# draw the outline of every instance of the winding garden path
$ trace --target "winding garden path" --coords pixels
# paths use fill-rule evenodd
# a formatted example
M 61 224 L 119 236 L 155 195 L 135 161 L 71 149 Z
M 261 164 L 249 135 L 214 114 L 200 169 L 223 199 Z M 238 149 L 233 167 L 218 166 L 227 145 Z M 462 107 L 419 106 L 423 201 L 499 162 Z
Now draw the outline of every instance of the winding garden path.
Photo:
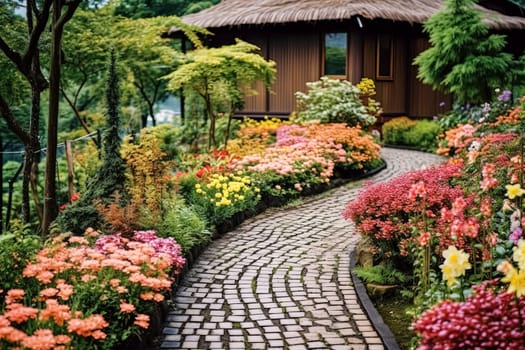
M 382 342 L 359 303 L 349 272 L 349 254 L 358 240 L 352 223 L 342 218 L 341 213 L 347 203 L 358 195 L 360 185 L 347 185 L 333 190 L 328 194 L 294 208 L 270 210 L 246 221 L 236 229 L 215 240 L 200 256 L 177 289 L 174 299 L 174 309 L 170 311 L 163 332 L 162 349 L 364 349 L 375 350 L 384 349 Z M 420 152 L 385 148 L 381 154 L 389 166 L 371 178 L 376 182 L 384 181 L 408 171 L 440 162 L 440 157 Z

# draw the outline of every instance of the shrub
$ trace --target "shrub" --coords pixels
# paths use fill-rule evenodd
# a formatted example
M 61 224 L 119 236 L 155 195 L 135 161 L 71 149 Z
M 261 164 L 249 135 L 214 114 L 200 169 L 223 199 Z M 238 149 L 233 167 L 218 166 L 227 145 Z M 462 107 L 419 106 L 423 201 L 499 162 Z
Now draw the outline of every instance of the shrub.
M 307 83 L 308 93 L 296 92 L 296 96 L 298 108 L 296 120 L 298 122 L 317 120 L 323 123 L 338 123 L 342 122 L 352 126 L 359 125 L 365 127 L 372 125 L 376 122 L 375 114 L 371 114 L 368 106 L 363 104 L 361 98 L 363 94 L 359 88 L 344 80 L 331 79 L 327 77 L 322 77 L 319 81 Z M 377 107 L 376 113 L 379 113 L 379 108 Z
M 40 248 L 41 244 L 40 236 L 32 234 L 25 225 L 24 227 L 19 221 L 13 220 L 9 232 L 4 232 L 0 237 L 0 273 L 2 277 L 0 280 L 0 291 L 4 291 L 14 288 L 19 288 L 23 286 L 20 276 L 23 270 Z M 5 294 L 0 292 L 0 305 L 4 300 Z
M 185 205 L 182 199 L 176 200 L 172 198 L 168 198 L 163 201 L 163 216 L 154 227 L 158 232 L 159 237 L 172 237 L 181 245 L 182 251 L 186 254 L 194 247 L 203 245 L 210 241 L 211 237 L 211 233 L 206 228 L 206 224 L 194 209 Z
M 240 171 L 229 174 L 214 174 L 200 179 L 194 175 L 187 175 L 182 178 L 180 183 L 182 192 L 187 202 L 191 206 L 206 219 L 208 225 L 214 228 L 226 222 L 236 214 L 246 212 L 255 208 L 260 198 L 259 194 L 260 190 L 246 173 Z
M 390 144 L 404 144 L 404 134 L 410 130 L 411 128 L 415 126 L 416 122 L 408 117 L 397 117 L 383 124 L 382 129 L 383 139 L 385 143 Z
M 516 298 L 512 293 L 495 291 L 493 282 L 485 282 L 480 286 L 474 287 L 475 293 L 463 302 L 444 301 L 427 311 L 413 324 L 413 328 L 421 337 L 418 349 L 423 350 L 468 349 L 525 349 L 525 334 L 523 330 L 525 326 L 523 311 L 525 304 L 525 297 Z
M 383 183 L 369 184 L 362 190 L 357 199 L 348 204 L 343 214 L 346 219 L 352 219 L 355 223 L 358 232 L 371 239 L 372 244 L 376 247 L 378 258 L 387 257 L 396 260 L 405 259 L 409 253 L 408 249 L 414 238 L 413 233 L 416 228 L 422 229 L 423 221 L 419 221 L 419 226 L 415 226 L 416 218 L 421 218 L 422 213 L 428 217 L 439 217 L 443 207 L 451 207 L 455 199 L 463 196 L 463 190 L 450 186 L 449 182 L 457 174 L 462 165 L 447 164 L 427 169 L 409 172 Z M 424 200 L 416 200 L 410 195 L 414 185 L 422 184 L 422 189 L 426 195 Z M 413 261 L 415 257 L 411 255 L 408 259 Z
M 40 349 L 64 348 L 91 349 L 113 349 L 131 337 L 140 335 L 149 327 L 151 315 L 158 311 L 157 306 L 172 288 L 172 275 L 178 273 L 185 262 L 180 255 L 180 248 L 174 240 L 158 238 L 153 231 L 135 233 L 133 240 L 124 239 L 119 235 L 102 236 L 93 243 L 98 233 L 89 229 L 84 237 L 72 237 L 66 242 L 55 240 L 44 247 L 23 270 L 23 280 L 33 281 L 32 288 L 7 290 L 5 300 L 0 306 L 0 346 L 5 349 L 14 347 Z
M 382 128 L 384 142 L 388 144 L 410 146 L 425 151 L 435 151 L 438 145 L 438 136 L 441 131 L 439 124 L 436 122 L 428 120 L 412 120 L 406 117 L 398 117 L 400 118 L 395 118 L 385 123 Z

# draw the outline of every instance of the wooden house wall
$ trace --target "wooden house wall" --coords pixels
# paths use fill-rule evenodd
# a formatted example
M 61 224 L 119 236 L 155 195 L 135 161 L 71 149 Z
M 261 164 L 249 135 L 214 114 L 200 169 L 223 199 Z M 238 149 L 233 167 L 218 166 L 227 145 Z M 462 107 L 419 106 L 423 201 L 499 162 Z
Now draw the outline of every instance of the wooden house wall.
M 296 109 L 295 91 L 306 91 L 306 83 L 316 81 L 322 76 L 323 42 L 324 33 L 331 31 L 348 31 L 349 38 L 347 79 L 353 83 L 358 83 L 363 76 L 375 80 L 377 94 L 376 99 L 381 103 L 384 115 L 389 116 L 407 115 L 413 117 L 432 117 L 441 111 L 439 105 L 443 100 L 450 107 L 450 98 L 434 91 L 430 86 L 421 83 L 417 78 L 417 67 L 412 65 L 414 57 L 429 45 L 426 39 L 402 30 L 377 29 L 368 31 L 346 26 L 337 27 L 332 24 L 328 29 L 320 26 L 314 28 L 308 27 L 291 29 L 285 26 L 275 29 L 267 28 L 223 32 L 216 36 L 217 44 L 232 43 L 234 35 L 261 48 L 261 55 L 276 62 L 277 66 L 276 79 L 270 92 L 266 91 L 261 83 L 254 86 L 258 95 L 247 97 L 244 110 L 239 113 L 252 116 L 273 115 L 285 117 Z M 376 80 L 376 64 L 377 36 L 381 32 L 393 35 L 394 75 L 392 80 Z
M 271 93 L 269 97 L 269 111 L 277 113 L 289 113 L 295 109 L 296 105 L 295 92 L 300 91 L 306 91 L 306 82 L 317 81 L 320 77 L 321 58 L 320 50 L 321 48 L 319 34 L 315 33 L 275 33 L 270 36 L 269 58 L 273 60 L 277 63 L 277 73 L 276 80 L 273 86 L 274 93 Z
M 393 80 L 376 80 L 377 38 L 378 33 L 370 33 L 365 36 L 364 49 L 364 58 L 363 77 L 372 78 L 375 82 L 377 94 L 375 98 L 381 103 L 384 114 L 407 114 L 406 103 L 409 89 L 407 85 L 407 64 L 408 60 L 407 53 L 407 39 L 398 35 L 393 36 Z
M 411 65 L 410 67 L 409 82 L 410 94 L 409 94 L 407 115 L 419 117 L 428 117 L 435 116 L 444 111 L 444 109 L 450 110 L 452 100 L 450 96 L 433 90 L 431 86 L 423 83 L 417 78 L 418 70 L 417 66 Z M 428 48 L 429 46 L 428 40 L 424 38 L 413 38 L 410 43 L 409 47 L 410 57 L 414 58 L 421 52 Z M 445 107 L 440 106 L 441 102 L 445 102 Z

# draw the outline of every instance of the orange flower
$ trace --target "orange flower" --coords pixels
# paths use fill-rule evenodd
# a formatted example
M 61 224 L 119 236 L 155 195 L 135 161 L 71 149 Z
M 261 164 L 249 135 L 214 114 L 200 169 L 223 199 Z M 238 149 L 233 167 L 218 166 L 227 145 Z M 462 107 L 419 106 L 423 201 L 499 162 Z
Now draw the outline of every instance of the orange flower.
M 53 318 L 56 324 L 60 326 L 64 325 L 65 321 L 70 320 L 71 318 L 71 313 L 70 309 L 68 305 L 63 305 L 59 304 L 57 300 L 53 299 L 47 299 L 46 302 L 46 307 L 40 311 L 40 320 L 47 320 Z
M 74 289 L 72 285 L 64 283 L 63 283 L 58 284 L 57 282 L 57 287 L 60 291 L 59 290 L 58 296 L 63 300 L 68 300 L 69 298 L 73 293 Z
M 140 294 L 140 298 L 143 300 L 153 300 L 154 296 L 154 293 L 150 291 L 148 292 L 142 293 Z
M 30 307 L 23 306 L 22 304 L 12 304 L 9 306 L 14 306 L 10 310 L 4 313 L 4 316 L 12 322 L 18 323 L 22 323 L 27 321 L 30 319 L 35 319 L 39 311 L 38 309 Z
M 142 314 L 138 314 L 135 319 L 134 324 L 145 329 L 147 329 L 149 326 L 150 317 L 148 315 Z
M 135 307 L 134 305 L 129 303 L 121 302 L 120 307 L 120 311 L 124 313 L 131 313 L 135 311 Z
M 3 328 L 0 328 L 0 339 L 5 339 L 10 342 L 13 343 L 17 343 L 21 341 L 28 336 L 27 335 L 27 334 L 22 331 L 17 329 L 13 327 L 7 327 Z
M 164 295 L 163 295 L 159 293 L 155 293 L 154 298 L 153 296 L 153 300 L 157 302 L 161 302 L 164 301 L 165 298 Z
M 55 288 L 47 288 L 43 290 L 39 292 L 39 294 L 42 299 L 43 300 L 54 297 L 58 292 L 59 291 Z
M 120 285 L 121 281 L 118 279 L 111 279 L 109 282 L 110 285 L 114 288 L 118 287 Z
M 68 332 L 77 334 L 81 336 L 86 337 L 92 336 L 96 339 L 104 339 L 106 335 L 102 332 L 96 332 L 109 325 L 104 319 L 102 315 L 92 315 L 84 319 L 77 319 L 79 318 L 72 319 L 68 322 L 68 326 L 67 328 Z
M 76 243 L 82 245 L 89 245 L 89 241 L 86 238 L 78 236 L 74 236 L 70 238 L 69 238 L 68 242 L 71 244 Z
M 6 296 L 5 299 L 6 304 L 10 304 L 14 302 L 22 300 L 25 294 L 25 291 L 22 289 L 12 289 L 8 291 Z
M 29 336 L 22 340 L 22 345 L 26 348 L 36 350 L 47 350 L 54 349 L 55 344 L 55 339 L 51 330 L 45 329 L 37 329 L 32 336 Z
M 37 280 L 43 284 L 47 284 L 51 283 L 52 279 L 53 279 L 54 275 L 52 272 L 48 271 L 41 271 L 35 276 Z
M 71 341 L 71 337 L 67 335 L 56 335 L 55 338 L 55 342 L 58 344 L 69 344 Z

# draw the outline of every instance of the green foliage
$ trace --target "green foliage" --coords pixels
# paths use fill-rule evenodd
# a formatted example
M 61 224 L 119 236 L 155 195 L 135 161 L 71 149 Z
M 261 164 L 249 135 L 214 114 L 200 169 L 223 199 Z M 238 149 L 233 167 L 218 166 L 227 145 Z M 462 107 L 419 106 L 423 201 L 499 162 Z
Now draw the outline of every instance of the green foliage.
M 185 205 L 182 199 L 168 198 L 163 201 L 163 219 L 157 223 L 156 228 L 159 237 L 173 237 L 181 246 L 184 253 L 188 253 L 194 247 L 203 245 L 207 243 L 211 240 L 211 235 L 210 231 L 206 230 L 206 224 L 201 216 L 192 208 Z
M 275 73 L 275 62 L 266 60 L 258 54 L 259 48 L 256 46 L 238 39 L 234 45 L 228 45 L 218 48 L 200 48 L 188 53 L 185 62 L 174 71 L 166 76 L 168 80 L 168 89 L 176 91 L 183 87 L 185 95 L 193 92 L 201 97 L 205 104 L 206 118 L 210 121 L 209 136 L 209 148 L 218 146 L 215 133 L 216 121 L 220 115 L 225 114 L 230 120 L 235 111 L 243 107 L 244 97 L 256 93 L 250 86 L 255 82 L 262 81 L 268 88 L 273 81 Z
M 450 111 L 439 116 L 438 122 L 443 130 L 447 130 L 455 127 L 460 124 L 464 124 L 472 122 L 476 124 L 484 122 L 495 122 L 499 116 L 503 115 L 513 108 L 513 100 L 509 89 L 502 92 L 498 87 L 491 96 L 491 98 L 484 103 L 479 105 L 463 105 L 455 103 Z
M 407 283 L 410 279 L 406 274 L 398 270 L 394 267 L 390 265 L 382 264 L 371 266 L 356 266 L 353 270 L 362 281 L 366 283 L 372 283 L 386 285 L 394 285 L 398 284 L 402 285 Z
M 41 242 L 39 235 L 34 235 L 29 229 L 27 225 L 22 225 L 19 221 L 15 220 L 11 224 L 10 232 L 4 232 L 0 237 L 0 273 L 2 277 L 0 280 L 0 290 L 5 291 L 14 288 L 23 288 L 23 281 L 21 280 L 22 272 L 25 267 L 31 260 L 40 248 Z M 0 304 L 2 306 L 5 294 L 0 292 Z
M 84 233 L 87 228 L 103 228 L 106 224 L 103 218 L 93 204 L 77 202 L 72 205 L 68 206 L 63 210 L 59 212 L 56 222 L 61 231 L 69 231 L 78 235 Z
M 147 18 L 159 16 L 168 16 L 172 15 L 181 16 L 187 14 L 198 12 L 211 6 L 218 3 L 221 0 L 212 0 L 208 1 L 196 0 L 120 0 L 114 11 L 115 15 L 136 19 L 141 18 Z
M 409 130 L 415 126 L 416 123 L 417 122 L 407 117 L 397 117 L 383 124 L 382 129 L 383 140 L 387 144 L 404 144 L 404 134 Z
M 362 93 L 360 89 L 349 82 L 345 80 L 331 79 L 327 77 L 322 77 L 319 81 L 307 83 L 308 93 L 296 92 L 297 103 L 298 107 L 296 121 L 301 122 L 313 120 L 318 120 L 322 123 L 332 123 L 343 122 L 351 126 L 359 125 L 364 127 L 372 125 L 376 122 L 375 116 L 371 114 L 361 99 Z
M 383 139 L 386 144 L 410 146 L 420 150 L 434 152 L 438 146 L 438 136 L 441 132 L 440 126 L 437 122 L 425 119 L 421 120 L 412 120 L 406 117 L 397 117 L 385 123 L 382 128 L 383 135 Z
M 523 66 L 513 61 L 512 55 L 502 52 L 506 44 L 504 35 L 489 34 L 488 28 L 482 21 L 482 16 L 474 7 L 474 0 L 446 0 L 444 9 L 432 16 L 424 25 L 424 31 L 429 34 L 431 47 L 419 55 L 414 62 L 418 67 L 418 76 L 423 82 L 431 85 L 436 89 L 441 89 L 454 95 L 459 103 L 464 104 L 468 103 L 477 104 L 487 100 L 494 88 L 508 85 L 516 74 L 523 70 Z

